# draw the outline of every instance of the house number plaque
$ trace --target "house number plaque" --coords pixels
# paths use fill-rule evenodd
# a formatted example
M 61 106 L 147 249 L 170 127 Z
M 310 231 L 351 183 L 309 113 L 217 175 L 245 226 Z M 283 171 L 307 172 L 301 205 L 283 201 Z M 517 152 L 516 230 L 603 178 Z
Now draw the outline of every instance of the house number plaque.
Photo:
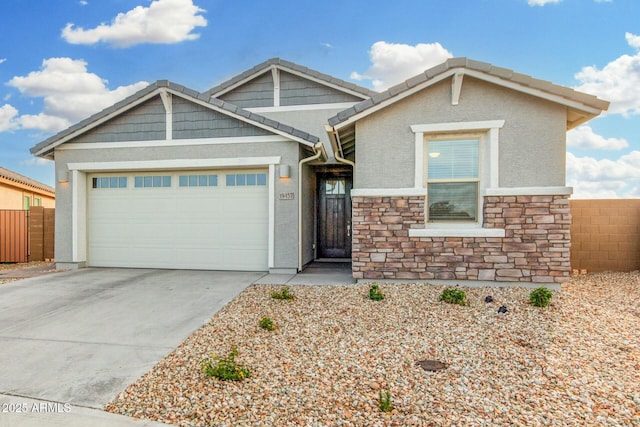
M 288 192 L 284 193 L 279 193 L 279 199 L 282 200 L 294 200 L 294 192 Z

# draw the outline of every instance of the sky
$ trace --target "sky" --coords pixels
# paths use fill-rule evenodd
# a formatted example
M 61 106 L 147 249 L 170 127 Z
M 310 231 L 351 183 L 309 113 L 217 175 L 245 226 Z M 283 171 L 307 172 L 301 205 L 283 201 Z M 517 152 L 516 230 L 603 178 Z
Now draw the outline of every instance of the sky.
M 201 92 L 269 58 L 278 57 L 375 90 L 383 90 L 452 57 L 465 57 L 502 67 L 598 96 L 612 103 L 606 113 L 567 133 L 567 185 L 574 187 L 574 198 L 640 198 L 640 0 L 401 0 L 377 3 L 367 0 L 282 1 L 284 0 L 4 0 L 0 4 L 0 166 L 54 186 L 54 163 L 31 156 L 29 147 L 158 80 L 167 79 Z

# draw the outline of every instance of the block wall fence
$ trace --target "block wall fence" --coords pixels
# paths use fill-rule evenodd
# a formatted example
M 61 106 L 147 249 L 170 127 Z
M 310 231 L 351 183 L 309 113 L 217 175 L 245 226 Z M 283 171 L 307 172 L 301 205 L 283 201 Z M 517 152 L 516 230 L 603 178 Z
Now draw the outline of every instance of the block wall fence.
M 505 237 L 409 237 L 409 230 L 425 228 L 425 209 L 423 196 L 353 197 L 353 230 L 352 267 L 354 277 L 358 279 L 413 279 L 488 280 L 518 282 L 561 283 L 570 279 L 570 238 L 571 216 L 568 197 L 556 195 L 535 196 L 487 196 L 484 200 L 484 228 L 504 228 L 506 233 Z
M 571 263 L 572 269 L 583 270 L 590 272 L 613 271 L 620 271 L 624 272 L 640 270 L 640 199 L 590 200 L 577 200 L 570 200 L 570 207 L 573 218 L 571 229 L 572 244 L 571 249 Z

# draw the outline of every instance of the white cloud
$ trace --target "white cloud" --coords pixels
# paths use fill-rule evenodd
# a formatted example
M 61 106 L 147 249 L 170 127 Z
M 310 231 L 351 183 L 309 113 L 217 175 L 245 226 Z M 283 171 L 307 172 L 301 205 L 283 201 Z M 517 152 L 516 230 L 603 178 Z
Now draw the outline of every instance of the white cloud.
M 18 114 L 18 110 L 10 104 L 4 104 L 0 109 L 0 132 L 6 131 L 12 129 L 16 127 L 15 118 Z
M 559 3 L 563 0 L 528 0 L 528 5 L 531 6 L 543 6 L 547 4 Z
M 604 159 L 599 160 L 591 157 L 577 157 L 571 153 L 567 153 L 567 185 L 574 187 L 574 198 L 605 198 L 640 197 L 640 151 L 636 150 L 622 156 L 616 160 Z
M 46 166 L 51 165 L 53 161 L 48 159 L 37 157 L 32 157 L 22 161 L 21 162 L 22 165 L 31 166 Z
M 439 43 L 433 43 L 427 44 L 421 43 L 414 46 L 403 44 L 388 43 L 384 41 L 378 41 L 372 45 L 369 54 L 372 65 L 364 74 L 353 71 L 350 77 L 356 81 L 371 80 L 374 88 L 378 90 L 382 90 L 401 82 L 451 58 L 452 54 Z
M 601 98 L 612 102 L 608 112 L 626 116 L 640 113 L 640 51 L 633 55 L 623 55 L 608 63 L 604 68 L 599 69 L 595 66 L 584 67 L 575 77 L 581 84 L 575 88 L 583 92 L 594 94 Z M 640 49 L 640 37 L 626 32 L 626 40 L 631 47 Z
M 629 143 L 625 139 L 619 138 L 606 138 L 593 132 L 592 127 L 584 125 L 567 132 L 567 146 L 585 149 L 612 150 L 620 150 L 628 147 Z
M 8 84 L 19 89 L 21 93 L 30 97 L 44 98 L 44 109 L 42 113 L 34 115 L 24 115 L 14 119 L 22 129 L 37 129 L 49 132 L 59 131 L 80 120 L 113 104 L 147 86 L 147 82 L 139 82 L 131 85 L 119 87 L 113 90 L 107 88 L 107 82 L 95 74 L 87 71 L 87 63 L 82 60 L 76 60 L 69 58 L 51 58 L 43 61 L 41 70 L 32 72 L 25 76 L 17 76 L 10 80 Z
M 633 33 L 626 32 L 625 35 L 627 42 L 630 46 L 636 48 L 636 49 L 640 49 L 640 36 L 632 34 Z
M 70 23 L 66 25 L 62 32 L 62 37 L 68 42 L 74 44 L 93 44 L 101 42 L 107 43 L 117 47 L 127 47 L 144 43 L 168 44 L 197 39 L 199 35 L 191 32 L 197 27 L 203 27 L 207 26 L 207 20 L 199 14 L 206 11 L 193 4 L 193 0 L 153 0 L 149 7 L 138 6 L 128 12 L 118 14 L 109 25 L 104 23 L 92 29 L 85 29 Z
M 4 63 L 4 61 L 5 63 L 7 59 L 5 58 L 0 58 L 0 64 Z
M 50 115 L 44 113 L 40 113 L 36 115 L 29 115 L 27 114 L 19 116 L 16 121 L 21 129 L 37 129 L 49 133 L 54 133 L 70 126 L 73 122 L 67 119 Z

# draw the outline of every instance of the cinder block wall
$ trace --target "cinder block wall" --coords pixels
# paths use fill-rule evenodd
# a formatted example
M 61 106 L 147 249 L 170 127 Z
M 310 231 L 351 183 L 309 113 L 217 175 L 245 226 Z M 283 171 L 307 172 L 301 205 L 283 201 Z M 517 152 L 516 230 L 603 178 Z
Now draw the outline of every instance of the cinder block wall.
M 571 221 L 567 196 L 515 196 L 485 197 L 484 210 L 484 228 L 505 228 L 506 238 L 450 237 L 409 237 L 410 228 L 425 228 L 424 207 L 424 196 L 367 197 L 353 197 L 353 261 L 352 265 L 354 277 L 360 279 L 435 279 L 508 281 L 554 283 L 563 283 L 569 279 L 571 269 L 569 257 L 570 244 L 569 231 Z
M 570 200 L 570 208 L 573 219 L 571 227 L 571 268 L 576 269 L 585 269 L 589 272 L 612 271 L 632 271 L 640 269 L 640 199 L 604 199 L 602 200 Z

